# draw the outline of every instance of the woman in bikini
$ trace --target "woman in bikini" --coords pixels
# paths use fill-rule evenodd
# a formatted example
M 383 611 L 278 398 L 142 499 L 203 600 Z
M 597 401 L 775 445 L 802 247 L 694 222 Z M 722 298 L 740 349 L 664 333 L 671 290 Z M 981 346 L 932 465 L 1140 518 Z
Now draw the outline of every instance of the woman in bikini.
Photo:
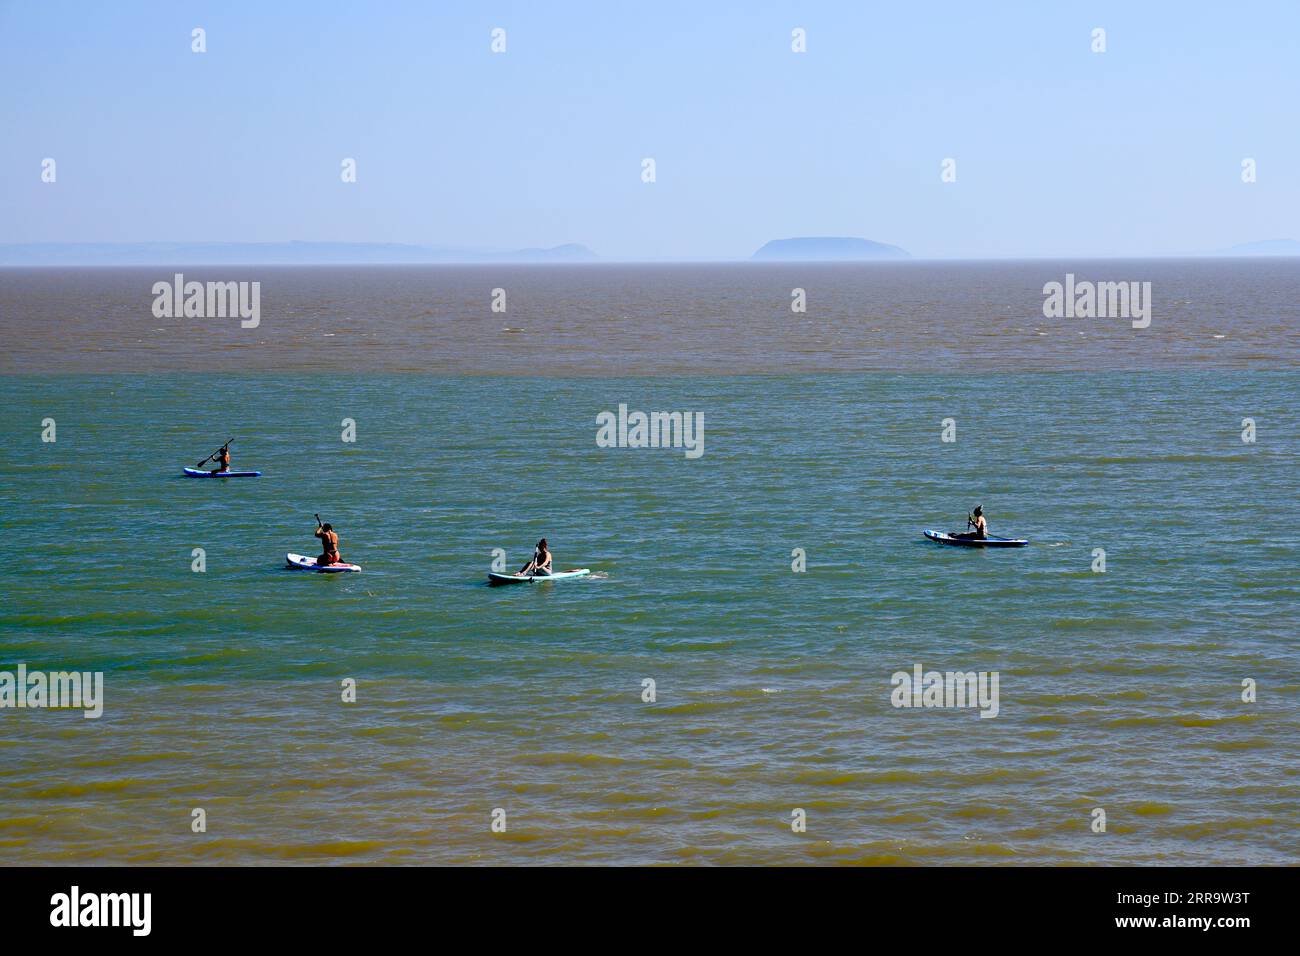
M 552 572 L 552 557 L 549 551 L 546 539 L 542 538 L 537 545 L 532 560 L 525 565 L 517 574 L 521 575 L 530 574 L 537 576 L 549 576 Z
M 322 542 L 323 552 L 316 560 L 317 565 L 323 566 L 342 562 L 339 550 L 339 536 L 334 531 L 331 524 L 327 523 L 321 524 L 318 518 L 318 526 L 313 536 L 320 538 Z

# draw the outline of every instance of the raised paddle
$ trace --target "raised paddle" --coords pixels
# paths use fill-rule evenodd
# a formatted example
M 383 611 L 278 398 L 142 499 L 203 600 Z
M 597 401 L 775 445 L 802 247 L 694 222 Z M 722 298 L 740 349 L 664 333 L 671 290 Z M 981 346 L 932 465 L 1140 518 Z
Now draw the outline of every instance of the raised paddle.
M 220 452 L 228 447 L 233 441 L 233 437 L 219 449 L 217 453 L 214 453 L 201 461 L 194 467 L 201 468 L 203 465 L 217 457 Z

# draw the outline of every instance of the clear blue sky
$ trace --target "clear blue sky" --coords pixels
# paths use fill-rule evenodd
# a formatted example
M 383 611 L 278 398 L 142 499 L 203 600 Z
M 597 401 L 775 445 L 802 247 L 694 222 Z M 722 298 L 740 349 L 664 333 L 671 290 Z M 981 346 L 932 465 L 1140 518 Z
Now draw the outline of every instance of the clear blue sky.
M 603 2 L 176 2 L 0 2 L 0 241 L 379 241 L 512 248 L 580 241 L 608 258 L 692 258 L 745 256 L 771 237 L 844 234 L 895 243 L 923 256 L 1144 255 L 1206 250 L 1257 239 L 1300 236 L 1300 3 L 1106 2 Z M 339 182 L 342 158 L 358 160 L 359 184 Z M 490 29 L 507 29 L 508 53 L 490 53 Z M 43 158 L 59 162 L 55 187 L 38 181 Z M 807 29 L 809 52 L 790 53 L 790 31 Z M 1108 53 L 1089 52 L 1092 28 L 1106 28 Z M 1258 160 L 1258 183 L 1239 181 L 1244 156 Z M 207 30 L 208 53 L 190 53 L 190 30 Z M 640 182 L 642 157 L 658 161 L 658 183 Z M 957 183 L 939 182 L 944 157 L 957 159 Z

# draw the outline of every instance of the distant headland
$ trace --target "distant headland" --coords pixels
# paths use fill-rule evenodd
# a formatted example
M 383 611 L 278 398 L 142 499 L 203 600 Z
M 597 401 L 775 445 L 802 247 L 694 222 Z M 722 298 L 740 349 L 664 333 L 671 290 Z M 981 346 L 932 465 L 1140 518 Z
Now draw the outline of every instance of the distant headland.
M 765 261 L 852 261 L 912 258 L 908 252 L 899 247 L 860 238 L 842 237 L 801 237 L 769 241 L 752 255 L 751 259 Z

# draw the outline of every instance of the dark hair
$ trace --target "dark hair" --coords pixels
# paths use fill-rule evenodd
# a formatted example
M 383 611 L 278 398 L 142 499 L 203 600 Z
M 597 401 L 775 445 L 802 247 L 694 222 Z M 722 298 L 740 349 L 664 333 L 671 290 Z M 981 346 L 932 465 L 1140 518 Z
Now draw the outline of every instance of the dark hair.
M 542 538 L 538 543 L 538 548 L 547 549 L 548 545 L 546 539 Z
M 974 509 L 974 515 L 982 515 L 982 505 L 977 505 Z
M 328 532 L 333 530 L 331 523 L 324 523 L 322 526 L 324 530 Z

